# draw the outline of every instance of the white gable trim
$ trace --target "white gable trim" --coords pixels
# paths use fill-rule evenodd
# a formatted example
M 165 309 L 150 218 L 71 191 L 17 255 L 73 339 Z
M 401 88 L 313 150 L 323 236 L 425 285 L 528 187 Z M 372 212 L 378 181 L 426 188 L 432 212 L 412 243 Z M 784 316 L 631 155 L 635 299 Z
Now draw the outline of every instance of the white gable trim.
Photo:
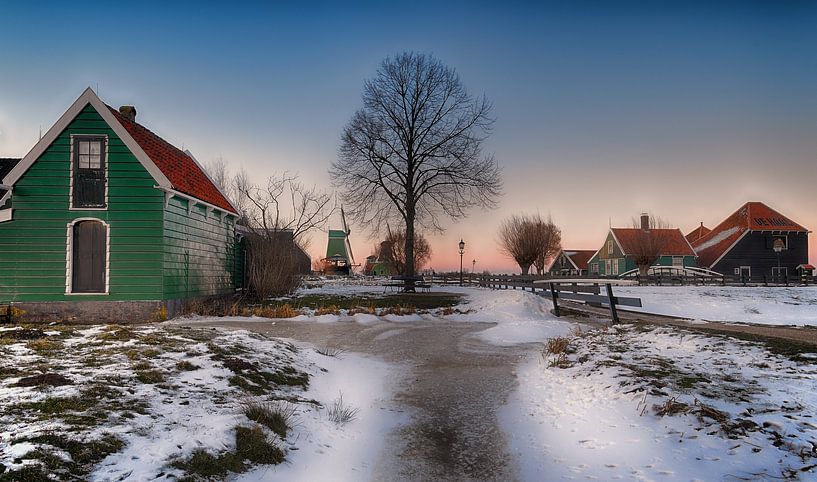
M 615 242 L 618 246 L 621 251 L 622 255 L 626 257 L 627 255 L 612 229 L 610 229 L 609 232 L 612 236 Z
M 2 179 L 2 184 L 13 186 L 86 106 L 90 104 L 94 108 L 159 185 L 164 188 L 172 189 L 172 184 L 132 137 L 89 86 L 82 94 L 68 109 L 16 166 Z

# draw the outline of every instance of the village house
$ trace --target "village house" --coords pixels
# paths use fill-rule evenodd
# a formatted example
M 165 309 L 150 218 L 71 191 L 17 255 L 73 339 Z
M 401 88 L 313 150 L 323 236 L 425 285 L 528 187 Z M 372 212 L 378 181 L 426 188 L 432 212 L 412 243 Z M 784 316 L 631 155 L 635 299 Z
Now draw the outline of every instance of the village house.
M 125 322 L 159 319 L 175 312 L 189 299 L 234 294 L 238 273 L 235 236 L 236 210 L 191 155 L 171 145 L 136 121 L 136 108 L 125 106 L 118 109 L 107 106 L 89 87 L 19 162 L 0 162 L 0 197 L 0 263 L 4 267 L 0 283 L 0 303 L 13 304 L 32 317 L 44 320 L 113 321 Z
M 799 275 L 811 271 L 808 261 L 808 229 L 800 225 L 761 202 L 747 202 L 708 233 L 691 243 L 698 256 L 698 266 L 726 275 L 777 277 Z
M 660 246 L 660 252 L 652 266 L 696 267 L 696 255 L 692 247 L 679 229 L 651 228 L 649 224 L 649 216 L 641 215 L 641 227 L 635 228 L 610 228 L 603 245 L 592 257 L 589 262 L 590 275 L 616 276 L 637 269 L 635 257 L 642 250 L 645 240 L 652 239 L 656 246 Z
M 556 256 L 547 273 L 553 276 L 582 276 L 588 274 L 588 261 L 592 258 L 596 251 L 592 250 L 570 250 L 562 249 Z

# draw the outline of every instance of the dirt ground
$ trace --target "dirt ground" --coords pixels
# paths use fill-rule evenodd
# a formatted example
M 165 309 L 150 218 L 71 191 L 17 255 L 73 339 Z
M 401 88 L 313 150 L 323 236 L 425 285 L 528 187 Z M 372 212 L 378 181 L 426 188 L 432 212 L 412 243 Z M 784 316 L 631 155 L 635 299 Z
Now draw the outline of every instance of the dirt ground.
M 411 422 L 390 436 L 390 443 L 381 459 L 375 465 L 376 480 L 438 480 L 455 481 L 516 480 L 515 467 L 507 450 L 506 441 L 497 421 L 497 413 L 517 385 L 515 367 L 529 351 L 538 349 L 538 343 L 505 348 L 485 344 L 471 335 L 477 332 L 492 327 L 492 323 L 447 322 L 443 320 L 393 323 L 383 321 L 372 325 L 344 322 L 322 324 L 277 320 L 275 324 L 230 322 L 212 324 L 220 327 L 245 329 L 273 336 L 291 338 L 321 346 L 327 344 L 410 367 L 410 377 L 396 395 L 396 400 L 413 416 Z

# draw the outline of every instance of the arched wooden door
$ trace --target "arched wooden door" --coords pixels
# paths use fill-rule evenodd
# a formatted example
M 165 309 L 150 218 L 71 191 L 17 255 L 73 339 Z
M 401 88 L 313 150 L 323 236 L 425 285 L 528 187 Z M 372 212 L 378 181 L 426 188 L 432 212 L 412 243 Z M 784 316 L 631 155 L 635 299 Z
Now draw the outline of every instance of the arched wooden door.
M 106 282 L 105 277 L 106 273 L 107 229 L 103 223 L 89 220 L 77 222 L 73 228 L 72 279 L 72 293 L 104 293 Z

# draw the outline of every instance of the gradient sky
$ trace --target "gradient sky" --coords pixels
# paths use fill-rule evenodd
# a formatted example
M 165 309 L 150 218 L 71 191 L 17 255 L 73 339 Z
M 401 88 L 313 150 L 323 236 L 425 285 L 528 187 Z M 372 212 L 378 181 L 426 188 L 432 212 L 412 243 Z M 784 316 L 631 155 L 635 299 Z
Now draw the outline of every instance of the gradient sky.
M 496 230 L 503 217 L 522 212 L 549 214 L 562 229 L 565 248 L 598 249 L 609 225 L 625 226 L 642 211 L 650 211 L 688 232 L 700 222 L 713 227 L 746 201 L 762 201 L 812 230 L 817 223 L 817 2 L 609 2 L 563 2 L 562 6 L 516 2 L 410 2 L 389 6 L 376 2 L 255 3 L 235 1 L 225 8 L 210 2 L 150 3 L 118 7 L 115 2 L 0 3 L 0 156 L 23 156 L 87 86 L 93 87 L 107 104 L 136 104 L 139 121 L 177 146 L 189 149 L 203 162 L 220 158 L 260 179 L 276 171 L 298 171 L 307 182 L 329 187 L 327 169 L 336 155 L 342 127 L 360 105 L 361 86 L 385 57 L 407 49 L 430 53 L 456 69 L 472 94 L 485 94 L 494 102 L 495 130 L 486 145 L 503 167 L 505 194 L 497 211 L 472 213 L 468 219 L 450 223 L 445 234 L 430 237 L 435 254 L 430 266 L 439 270 L 458 268 L 457 241 L 466 239 L 466 268 L 474 258 L 477 270 L 511 270 L 514 264 L 497 253 Z M 369 254 L 374 241 L 357 226 L 351 242 L 359 261 Z M 310 247 L 315 258 L 325 249 L 325 235 L 317 232 Z M 817 263 L 817 236 L 811 235 L 810 262 Z

